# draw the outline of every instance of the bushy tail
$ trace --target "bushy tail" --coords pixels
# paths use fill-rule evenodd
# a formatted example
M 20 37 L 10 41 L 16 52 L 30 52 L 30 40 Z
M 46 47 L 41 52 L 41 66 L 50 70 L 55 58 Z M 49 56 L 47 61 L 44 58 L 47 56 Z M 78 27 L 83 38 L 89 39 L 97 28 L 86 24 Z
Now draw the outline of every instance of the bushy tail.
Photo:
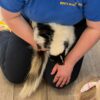
M 36 90 L 39 86 L 41 82 L 43 76 L 44 70 L 45 70 L 48 59 L 49 55 L 47 52 L 44 56 L 45 59 L 43 61 L 42 68 L 40 74 L 34 79 L 36 80 L 33 80 L 31 89 L 30 89 L 28 97 L 29 96 L 34 92 L 36 91 Z
M 20 95 L 23 99 L 24 98 L 31 95 L 32 89 L 33 86 L 34 88 L 34 83 L 39 75 L 40 68 L 42 64 L 42 58 L 39 54 L 35 54 L 33 58 L 32 57 L 31 68 L 30 70 L 26 81 L 23 88 L 20 93 Z
M 28 77 L 32 76 L 33 79 L 33 76 L 38 76 L 39 74 L 40 69 L 42 64 L 43 57 L 38 54 L 35 54 L 33 58 L 31 63 L 31 67 L 30 71 L 28 75 Z
M 39 58 L 39 56 L 36 56 L 32 62 L 32 67 L 29 74 L 28 79 L 27 79 L 25 84 L 20 94 L 21 97 L 24 98 L 30 96 L 33 92 L 37 91 L 36 90 L 39 86 L 41 82 L 43 76 L 44 70 L 45 70 L 49 55 L 48 51 L 47 53 L 44 54 L 44 58 Z M 40 67 L 38 66 L 41 66 L 41 70 L 39 73 Z M 36 71 L 36 70 L 39 72 L 38 74 Z M 37 67 L 36 69 L 34 68 Z M 42 63 L 42 67 L 41 65 Z

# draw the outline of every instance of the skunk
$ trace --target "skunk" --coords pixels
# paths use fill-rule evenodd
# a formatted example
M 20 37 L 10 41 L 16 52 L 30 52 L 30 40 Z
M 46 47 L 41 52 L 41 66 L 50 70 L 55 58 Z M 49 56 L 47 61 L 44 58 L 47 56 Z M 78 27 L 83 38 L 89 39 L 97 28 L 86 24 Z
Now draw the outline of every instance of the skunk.
M 51 56 L 54 61 L 55 59 L 58 64 L 62 64 L 64 63 L 64 59 L 67 54 L 69 50 L 72 46 L 75 41 L 75 37 L 74 26 L 68 26 L 55 23 L 40 23 L 32 22 L 33 34 L 33 38 L 36 42 L 39 49 L 49 48 L 48 49 L 48 51 L 40 51 L 32 50 L 35 52 L 32 58 L 31 67 L 31 68 L 28 74 L 27 79 L 22 90 L 21 89 L 20 95 L 21 97 L 25 97 L 29 96 L 36 91 L 36 90 L 39 86 L 39 85 L 41 82 L 43 75 L 44 71 L 46 67 L 47 62 L 49 57 Z

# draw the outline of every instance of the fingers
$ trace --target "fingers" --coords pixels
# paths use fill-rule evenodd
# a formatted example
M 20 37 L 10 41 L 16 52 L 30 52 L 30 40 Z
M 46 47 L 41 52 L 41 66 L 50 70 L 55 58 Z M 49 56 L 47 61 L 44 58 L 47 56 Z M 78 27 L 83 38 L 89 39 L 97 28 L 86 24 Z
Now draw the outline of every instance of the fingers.
M 48 51 L 50 49 L 46 48 L 39 49 L 35 41 L 33 47 L 36 51 Z
M 63 86 L 68 84 L 70 80 L 70 78 L 59 77 L 58 79 L 55 78 L 54 82 L 56 82 L 56 87 L 63 87 Z
M 38 46 L 37 42 L 34 40 L 33 39 L 33 43 L 32 47 L 37 51 L 48 51 L 50 49 L 46 48 L 39 49 Z
M 48 51 L 50 49 L 46 48 L 43 48 L 40 50 L 44 51 Z
M 56 87 L 60 86 L 64 80 L 65 78 L 61 76 L 57 73 L 54 78 L 53 83 L 56 83 Z M 66 80 L 65 82 L 62 84 L 65 84 Z
M 56 64 L 52 70 L 51 75 L 54 75 L 57 71 L 58 67 L 57 69 L 57 65 Z
M 59 87 L 61 83 L 62 83 L 64 78 L 62 77 L 60 77 L 56 84 L 56 87 Z
M 59 80 L 60 76 L 56 75 L 54 78 L 53 82 L 55 83 Z
M 66 80 L 66 85 L 70 82 L 70 78 L 72 77 L 68 77 L 67 82 Z
M 46 48 L 42 48 L 44 49 L 38 49 L 38 51 L 48 51 L 50 49 Z
M 67 78 L 64 78 L 61 84 L 60 83 L 60 87 L 62 87 L 66 84 Z
M 63 87 L 63 86 L 68 84 L 70 80 L 70 77 L 67 77 L 59 76 L 57 73 L 54 78 L 53 83 L 56 83 L 56 87 L 60 87 L 58 86 L 62 87 Z

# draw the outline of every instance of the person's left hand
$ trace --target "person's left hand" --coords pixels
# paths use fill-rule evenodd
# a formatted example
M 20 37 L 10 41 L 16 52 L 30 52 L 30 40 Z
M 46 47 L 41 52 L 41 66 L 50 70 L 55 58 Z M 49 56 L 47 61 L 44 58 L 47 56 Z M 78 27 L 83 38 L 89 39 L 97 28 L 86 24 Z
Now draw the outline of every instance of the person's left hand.
M 56 83 L 56 87 L 59 87 L 60 86 L 60 87 L 63 87 L 65 84 L 68 84 L 70 80 L 71 77 L 71 75 L 74 65 L 71 65 L 71 64 L 64 64 L 64 65 L 59 65 L 57 64 L 54 66 L 54 68 L 52 69 L 51 75 L 53 75 L 56 73 L 55 77 L 55 76 L 53 82 Z M 57 72 L 57 73 L 56 72 Z

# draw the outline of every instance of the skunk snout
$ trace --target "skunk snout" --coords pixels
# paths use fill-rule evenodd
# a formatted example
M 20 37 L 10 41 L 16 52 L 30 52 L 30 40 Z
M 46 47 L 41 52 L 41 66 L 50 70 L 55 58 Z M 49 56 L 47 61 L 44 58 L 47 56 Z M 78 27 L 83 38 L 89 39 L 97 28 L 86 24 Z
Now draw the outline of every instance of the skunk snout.
M 64 54 L 60 54 L 56 56 L 50 55 L 50 58 L 54 61 L 60 65 L 63 65 L 64 64 L 64 60 L 65 56 Z

